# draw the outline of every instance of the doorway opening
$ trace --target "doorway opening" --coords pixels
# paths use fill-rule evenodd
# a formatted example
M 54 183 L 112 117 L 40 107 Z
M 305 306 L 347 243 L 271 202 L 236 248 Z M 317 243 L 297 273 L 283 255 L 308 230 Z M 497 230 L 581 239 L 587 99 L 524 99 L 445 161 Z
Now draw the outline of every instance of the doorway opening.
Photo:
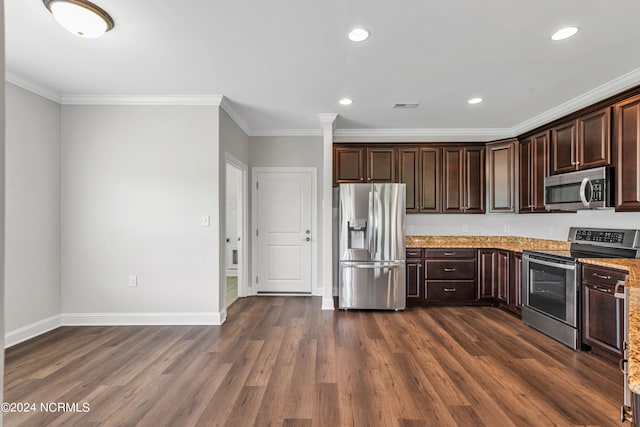
M 237 298 L 246 296 L 245 280 L 246 276 L 245 256 L 246 252 L 245 232 L 247 225 L 247 218 L 246 211 L 247 167 L 227 154 L 226 171 L 225 217 L 225 307 L 230 306 Z

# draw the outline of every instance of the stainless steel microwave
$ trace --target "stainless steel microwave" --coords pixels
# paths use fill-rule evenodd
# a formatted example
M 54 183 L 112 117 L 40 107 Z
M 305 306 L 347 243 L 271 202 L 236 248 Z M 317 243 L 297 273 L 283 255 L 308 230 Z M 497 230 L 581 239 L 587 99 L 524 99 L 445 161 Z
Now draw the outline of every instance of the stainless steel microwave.
M 546 210 L 565 210 L 598 209 L 610 208 L 614 206 L 613 179 L 613 171 L 611 167 L 601 167 L 545 177 L 544 182 L 544 202 Z

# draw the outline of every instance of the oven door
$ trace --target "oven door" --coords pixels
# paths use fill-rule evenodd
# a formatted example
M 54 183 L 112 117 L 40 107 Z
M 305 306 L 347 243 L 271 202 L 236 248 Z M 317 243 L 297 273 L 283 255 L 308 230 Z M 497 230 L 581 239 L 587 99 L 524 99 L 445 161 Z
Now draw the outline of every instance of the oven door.
M 578 327 L 577 281 L 578 277 L 577 262 L 573 261 L 542 259 L 530 254 L 523 254 L 523 305 L 540 313 L 562 322 L 574 328 Z

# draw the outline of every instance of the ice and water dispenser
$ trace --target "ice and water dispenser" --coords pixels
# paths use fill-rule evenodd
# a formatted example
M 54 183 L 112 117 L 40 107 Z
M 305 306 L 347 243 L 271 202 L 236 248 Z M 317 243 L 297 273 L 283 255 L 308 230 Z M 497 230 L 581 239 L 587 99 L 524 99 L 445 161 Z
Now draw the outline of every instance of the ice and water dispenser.
M 347 221 L 348 229 L 348 249 L 367 249 L 366 243 L 367 239 L 366 240 L 367 220 L 365 219 L 351 219 Z

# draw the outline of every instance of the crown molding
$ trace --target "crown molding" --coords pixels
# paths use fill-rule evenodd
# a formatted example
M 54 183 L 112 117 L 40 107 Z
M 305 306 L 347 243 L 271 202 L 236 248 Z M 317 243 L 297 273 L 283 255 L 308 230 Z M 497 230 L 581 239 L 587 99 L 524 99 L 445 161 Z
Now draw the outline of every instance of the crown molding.
M 334 133 L 334 142 L 463 142 L 485 142 L 498 139 L 508 138 L 513 136 L 512 129 L 506 128 L 456 128 L 452 129 L 336 129 Z
M 321 123 L 334 123 L 338 115 L 337 113 L 320 113 L 319 112 L 318 117 Z
M 252 135 L 252 129 L 248 124 L 237 111 L 234 107 L 232 102 L 226 97 L 222 94 L 221 103 L 221 107 L 230 117 L 243 131 L 247 136 Z
M 640 68 L 639 68 L 608 82 L 589 91 L 525 121 L 513 127 L 512 131 L 514 137 L 544 125 L 569 114 L 596 103 L 640 84 Z
M 61 98 L 61 104 L 66 105 L 173 105 L 196 106 L 220 106 L 224 95 L 154 95 L 150 96 L 146 95 L 63 95 Z
M 299 136 L 299 137 L 322 136 L 322 131 L 319 129 L 275 129 L 271 130 L 255 130 L 248 136 L 257 137 L 263 136 L 266 137 L 276 137 L 280 136 L 284 137 Z
M 34 82 L 23 78 L 7 70 L 5 72 L 5 81 L 21 88 L 43 97 L 51 101 L 61 104 L 61 96 L 57 93 Z

